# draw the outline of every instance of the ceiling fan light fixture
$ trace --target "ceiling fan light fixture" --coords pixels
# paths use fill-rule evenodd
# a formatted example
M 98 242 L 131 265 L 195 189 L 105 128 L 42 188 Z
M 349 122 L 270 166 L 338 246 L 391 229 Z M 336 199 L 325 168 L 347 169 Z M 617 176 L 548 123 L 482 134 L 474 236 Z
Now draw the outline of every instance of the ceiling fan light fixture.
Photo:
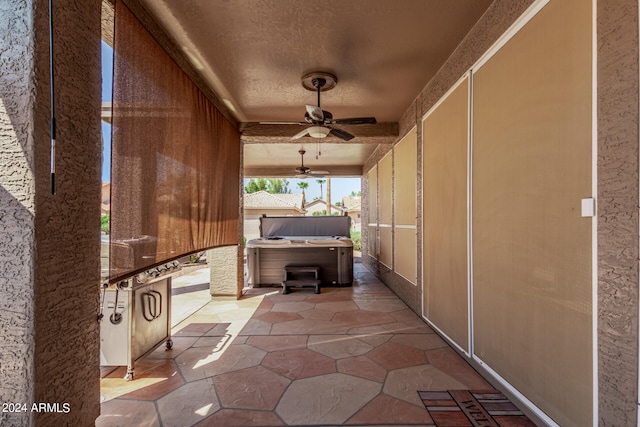
M 331 129 L 321 126 L 313 126 L 307 129 L 307 131 L 310 136 L 314 138 L 322 138 L 326 137 L 329 133 Z

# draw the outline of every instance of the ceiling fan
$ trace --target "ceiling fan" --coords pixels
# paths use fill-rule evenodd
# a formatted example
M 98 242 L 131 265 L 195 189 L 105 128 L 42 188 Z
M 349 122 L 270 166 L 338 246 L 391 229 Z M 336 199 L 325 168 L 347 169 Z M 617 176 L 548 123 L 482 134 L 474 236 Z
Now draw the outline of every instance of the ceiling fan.
M 259 122 L 262 124 L 289 124 L 312 125 L 292 137 L 292 140 L 298 139 L 304 136 L 308 135 L 315 138 L 323 138 L 330 134 L 346 141 L 353 139 L 354 135 L 342 129 L 332 126 L 337 124 L 348 125 L 373 124 L 377 123 L 375 117 L 364 117 L 354 118 L 334 119 L 332 113 L 326 110 L 322 110 L 320 100 L 321 92 L 332 89 L 337 83 L 337 78 L 332 74 L 324 72 L 312 72 L 302 77 L 302 84 L 306 89 L 317 91 L 317 106 L 311 105 L 306 105 L 305 122 Z
M 295 178 L 304 179 L 311 177 L 317 177 L 321 178 L 330 173 L 327 171 L 313 171 L 309 168 L 304 165 L 304 155 L 306 151 L 303 148 L 298 151 L 301 156 L 301 166 L 295 168 L 296 173 Z

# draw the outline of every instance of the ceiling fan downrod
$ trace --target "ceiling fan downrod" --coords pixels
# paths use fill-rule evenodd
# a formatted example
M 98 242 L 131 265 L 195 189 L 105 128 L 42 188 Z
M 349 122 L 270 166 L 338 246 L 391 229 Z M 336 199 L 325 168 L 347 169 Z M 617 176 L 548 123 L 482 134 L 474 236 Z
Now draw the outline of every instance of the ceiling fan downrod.
M 326 79 L 320 77 L 312 78 L 312 82 L 313 86 L 317 89 L 317 105 L 319 109 L 320 107 L 320 99 L 321 95 L 320 94 L 322 89 L 326 84 Z
M 307 152 L 303 149 L 301 149 L 298 151 L 301 156 L 301 168 L 304 168 L 304 154 Z

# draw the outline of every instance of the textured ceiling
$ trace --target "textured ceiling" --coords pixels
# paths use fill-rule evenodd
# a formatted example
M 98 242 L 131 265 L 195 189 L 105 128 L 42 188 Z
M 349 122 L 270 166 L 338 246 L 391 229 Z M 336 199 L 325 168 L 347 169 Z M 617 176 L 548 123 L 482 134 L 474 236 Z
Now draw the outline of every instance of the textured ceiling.
M 317 70 L 329 71 L 337 76 L 338 84 L 333 90 L 322 93 L 322 108 L 332 112 L 335 118 L 373 116 L 380 122 L 397 122 L 408 107 L 490 5 L 492 0 L 332 0 L 318 1 L 296 0 L 139 0 L 175 41 L 206 81 L 227 105 L 240 122 L 279 121 L 303 121 L 305 104 L 316 104 L 316 94 L 303 88 L 300 81 L 303 74 Z M 265 150 L 264 143 L 288 144 L 289 137 L 301 129 L 291 130 L 282 127 L 281 138 L 274 138 L 274 129 L 264 130 L 271 135 L 270 139 L 245 145 L 245 169 L 297 165 L 299 161 L 298 148 L 303 144 L 311 142 L 309 136 L 298 140 L 288 156 L 285 150 Z M 367 143 L 370 147 L 336 152 L 336 156 L 352 156 L 348 159 L 333 159 L 338 164 L 361 164 L 375 147 L 375 139 Z M 253 135 L 260 134 L 259 128 L 253 127 Z M 356 126 L 348 130 L 358 136 Z M 351 143 L 363 143 L 356 137 Z M 350 144 L 334 140 L 344 146 Z

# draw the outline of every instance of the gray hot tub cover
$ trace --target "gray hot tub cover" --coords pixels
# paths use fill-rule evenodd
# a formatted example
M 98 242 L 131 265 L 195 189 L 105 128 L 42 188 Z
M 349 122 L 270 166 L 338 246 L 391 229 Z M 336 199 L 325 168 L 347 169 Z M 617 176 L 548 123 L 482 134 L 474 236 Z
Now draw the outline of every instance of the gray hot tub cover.
M 260 218 L 260 237 L 266 237 L 289 236 L 341 236 L 350 237 L 351 219 L 349 216 L 264 216 Z

